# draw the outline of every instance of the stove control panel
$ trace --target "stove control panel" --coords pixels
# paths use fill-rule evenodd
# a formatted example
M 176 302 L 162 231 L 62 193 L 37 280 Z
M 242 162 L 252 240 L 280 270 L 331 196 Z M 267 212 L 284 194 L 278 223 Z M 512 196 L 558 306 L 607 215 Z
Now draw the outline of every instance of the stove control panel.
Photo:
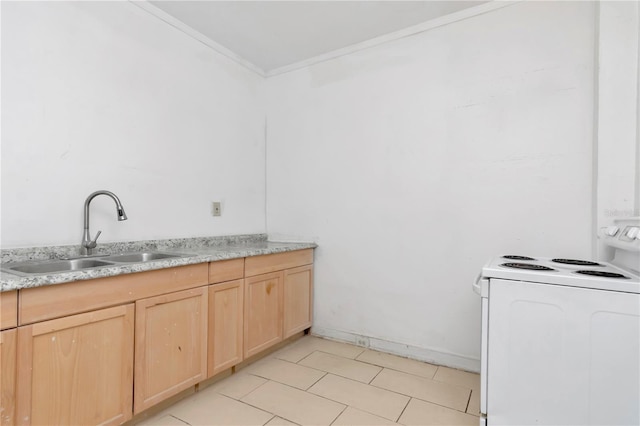
M 619 229 L 617 226 L 610 226 L 606 228 L 605 229 L 605 234 L 609 236 L 614 236 L 618 233 Z
M 620 238 L 621 240 L 632 241 L 635 239 L 640 239 L 640 228 L 631 226 L 627 226 L 623 231 L 623 236 Z
M 614 248 L 632 252 L 640 252 L 640 218 L 629 218 L 627 219 L 619 219 L 615 220 L 615 224 L 610 226 L 601 228 L 599 234 L 600 239 L 607 245 Z

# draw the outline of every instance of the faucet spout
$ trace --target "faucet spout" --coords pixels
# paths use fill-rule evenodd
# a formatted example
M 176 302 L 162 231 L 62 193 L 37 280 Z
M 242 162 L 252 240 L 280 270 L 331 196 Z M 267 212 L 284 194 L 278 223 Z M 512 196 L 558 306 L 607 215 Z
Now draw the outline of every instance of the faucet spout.
M 118 221 L 122 221 L 127 220 L 127 217 L 121 202 L 115 194 L 109 191 L 104 190 L 100 190 L 94 192 L 87 197 L 84 204 L 84 223 L 82 247 L 83 254 L 89 255 L 92 254 L 92 250 L 97 246 L 97 240 L 102 231 L 97 232 L 96 236 L 92 240 L 89 228 L 89 214 L 91 201 L 98 195 L 106 195 L 113 199 L 116 205 Z

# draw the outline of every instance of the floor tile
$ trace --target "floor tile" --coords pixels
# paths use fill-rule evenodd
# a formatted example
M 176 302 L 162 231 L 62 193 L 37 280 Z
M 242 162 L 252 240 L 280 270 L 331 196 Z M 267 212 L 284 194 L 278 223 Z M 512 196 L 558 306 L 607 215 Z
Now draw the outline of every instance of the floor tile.
M 364 349 L 353 345 L 320 338 L 312 336 L 305 336 L 292 344 L 273 354 L 275 357 L 281 359 L 296 363 L 298 362 L 316 350 L 321 351 L 348 358 L 354 359 L 364 351 Z
M 469 414 L 476 416 L 480 416 L 480 396 L 479 391 L 475 390 L 472 390 L 471 396 L 469 402 L 466 412 Z
M 265 425 L 267 426 L 298 426 L 297 424 L 276 416 Z
M 325 399 L 320 397 L 273 381 L 269 381 L 244 397 L 242 401 L 289 420 L 302 425 L 329 425 L 344 410 L 345 406 L 336 402 Z
M 366 350 L 356 358 L 356 360 L 408 373 L 427 378 L 432 378 L 438 369 L 438 366 L 385 353 L 371 350 Z
M 139 426 L 187 426 L 187 423 L 170 415 L 164 414 L 160 414 L 160 415 L 150 418 L 144 421 L 137 424 Z
M 346 358 L 323 352 L 317 351 L 312 353 L 297 364 L 331 373 L 348 378 L 366 383 L 369 383 L 382 369 L 376 366 Z
M 371 383 L 372 385 L 441 405 L 465 412 L 471 390 L 459 386 L 432 380 L 385 368 Z
M 325 373 L 321 371 L 279 359 L 273 358 L 267 358 L 256 363 L 246 368 L 246 373 L 272 380 L 291 386 L 304 390 L 307 389 L 320 379 Z
M 479 391 L 480 387 L 480 374 L 472 373 L 440 366 L 433 378 L 434 380 L 448 383 Z
M 235 374 L 216 384 L 210 387 L 216 391 L 216 392 L 235 399 L 240 399 L 244 396 L 263 384 L 267 382 L 267 380 L 263 378 L 243 372 Z
M 324 397 L 394 421 L 396 420 L 406 405 L 409 399 L 407 396 L 402 395 L 372 386 L 348 379 L 330 374 L 328 374 L 308 390 L 310 392 Z
M 170 410 L 171 415 L 188 423 L 193 426 L 200 425 L 265 425 L 274 415 L 228 397 L 211 392 L 206 392 L 207 395 L 196 395 L 175 405 Z M 205 394 L 204 390 L 201 394 Z
M 390 425 L 396 425 L 397 423 L 389 420 L 348 406 L 332 424 L 332 426 L 367 426 Z
M 418 425 L 422 426 L 437 425 L 441 425 L 456 426 L 461 425 L 478 426 L 478 418 L 449 408 L 412 398 L 407 407 L 400 418 L 399 423 L 406 425 Z

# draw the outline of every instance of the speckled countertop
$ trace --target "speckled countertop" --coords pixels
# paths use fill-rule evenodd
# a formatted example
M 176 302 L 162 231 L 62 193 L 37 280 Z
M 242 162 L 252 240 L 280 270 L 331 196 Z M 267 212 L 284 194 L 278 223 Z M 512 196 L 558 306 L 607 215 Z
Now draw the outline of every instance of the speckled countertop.
M 299 242 L 269 242 L 265 234 L 251 235 L 143 241 L 120 243 L 107 243 L 99 246 L 95 254 L 105 255 L 119 253 L 147 251 L 155 251 L 165 253 L 175 253 L 185 255 L 181 257 L 149 261 L 142 263 L 123 263 L 95 268 L 66 272 L 21 276 L 16 275 L 0 270 L 0 291 L 7 291 L 98 278 L 207 262 L 277 253 L 318 247 L 315 243 Z M 18 262 L 77 257 L 79 246 L 56 246 L 54 247 L 39 247 L 2 250 L 2 267 L 6 268 Z

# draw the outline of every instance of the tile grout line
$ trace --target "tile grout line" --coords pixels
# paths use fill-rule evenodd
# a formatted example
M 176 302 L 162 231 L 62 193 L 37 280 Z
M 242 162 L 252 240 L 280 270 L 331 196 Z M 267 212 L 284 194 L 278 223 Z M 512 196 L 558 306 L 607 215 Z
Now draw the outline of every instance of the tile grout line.
M 437 403 L 438 402 L 431 401 L 424 399 L 411 395 L 405 394 L 392 390 L 378 386 L 374 384 L 370 384 L 368 385 L 378 389 L 383 390 L 397 394 L 403 396 L 429 403 L 453 410 L 462 413 L 467 414 L 466 411 L 461 411 L 458 409 Z M 470 391 L 472 391 L 470 389 L 462 387 L 463 386 L 454 385 Z
M 371 362 L 355 359 L 353 360 L 355 361 L 374 366 L 384 369 L 387 369 L 410 375 L 435 381 L 435 382 L 451 384 L 458 386 L 460 386 L 453 383 L 445 382 L 433 379 L 435 376 L 440 366 L 436 366 L 436 365 L 425 362 L 414 360 L 407 358 L 403 358 L 399 357 L 399 358 L 414 361 L 428 365 L 435 366 L 436 370 L 431 377 L 427 377 L 416 374 L 403 370 L 383 365 L 377 364 Z
M 426 365 L 433 366 L 435 369 L 433 373 L 430 377 L 420 375 L 404 370 L 379 364 L 365 360 L 357 359 L 366 351 L 362 351 L 356 358 L 351 358 L 318 349 L 316 349 L 295 363 L 298 364 L 316 352 L 320 352 L 325 354 L 334 356 L 366 365 L 377 367 L 383 369 L 387 369 L 410 375 L 434 381 L 434 382 L 443 383 L 466 388 L 457 384 L 434 379 L 438 371 L 441 366 L 422 361 L 416 360 L 409 358 L 398 357 L 399 359 L 409 361 L 414 361 L 414 362 Z M 303 366 L 316 369 L 318 368 L 300 364 Z M 392 354 L 387 355 L 396 356 Z
M 366 384 L 372 385 L 371 384 L 378 376 L 384 369 L 384 367 L 377 366 L 380 367 L 380 371 Z
M 263 423 L 263 425 L 262 426 L 266 425 L 270 422 L 277 417 L 275 414 L 271 413 L 272 415 L 272 416 L 267 422 Z
M 235 401 L 244 402 L 242 399 L 243 398 L 254 392 L 260 388 L 261 387 L 267 384 L 270 380 L 271 379 L 266 379 L 265 383 L 263 383 L 259 385 L 254 389 L 250 391 L 245 394 L 240 398 Z M 229 396 L 216 392 L 219 393 L 220 395 L 227 396 L 227 397 Z M 259 377 L 252 374 L 250 375 L 253 375 L 255 377 Z M 236 399 L 234 398 L 228 397 L 231 398 L 232 399 Z M 251 405 L 249 404 L 248 404 L 246 405 Z
M 236 401 L 261 411 L 272 415 L 273 416 L 267 423 L 272 420 L 276 417 L 280 417 L 285 419 L 286 420 L 296 424 L 298 424 L 290 420 L 285 417 L 275 413 L 273 413 L 257 406 L 253 405 L 248 402 L 240 400 L 236 400 Z M 259 388 L 264 385 L 270 382 L 272 380 L 266 380 L 268 381 L 262 384 L 252 391 L 245 395 L 245 397 Z M 273 381 L 277 384 L 278 382 Z M 298 388 L 293 388 L 296 389 Z
M 318 395 L 314 393 L 305 391 L 295 387 L 282 383 L 278 382 L 274 380 L 269 380 L 264 384 L 260 386 L 262 386 L 267 383 L 272 382 L 280 385 L 285 386 L 299 392 L 302 392 L 311 396 L 317 397 L 330 402 L 345 406 L 345 410 L 349 405 L 344 403 L 327 398 L 321 395 Z M 275 414 L 253 405 L 249 403 L 244 401 L 239 401 L 245 404 L 263 411 L 285 419 L 293 423 L 298 424 L 286 417 L 279 414 Z
M 317 396 L 326 400 L 334 402 L 343 405 L 347 407 L 352 407 L 361 411 L 392 421 L 394 421 L 379 414 L 373 413 L 363 408 L 356 407 L 343 402 L 331 399 L 322 395 L 317 394 L 312 392 L 308 392 L 309 394 Z M 371 385 L 351 379 L 347 378 L 331 373 L 327 373 L 327 375 L 331 375 L 355 382 L 359 384 L 367 386 L 371 386 L 377 389 L 389 392 L 397 395 L 407 397 L 410 399 L 413 397 L 405 395 L 386 389 Z
M 388 367 L 381 367 L 384 369 L 404 374 L 420 379 L 428 380 L 432 382 L 456 387 L 467 390 L 472 391 L 473 388 L 458 384 L 447 381 L 443 381 L 414 374 Z M 434 376 L 435 378 L 435 373 Z
M 328 372 L 323 372 L 326 374 L 324 374 L 317 380 L 314 383 L 304 390 L 306 392 L 328 374 L 330 373 Z M 317 370 L 320 371 L 322 370 Z
M 310 386 L 307 389 L 307 390 L 323 378 L 327 374 L 332 374 L 336 376 L 351 380 L 364 384 L 368 384 L 385 368 L 376 365 L 367 363 L 363 363 L 355 359 L 343 357 L 342 356 L 318 350 L 314 351 L 297 362 L 295 364 L 300 366 L 324 373 L 324 375 L 317 380 Z M 317 352 L 319 352 L 338 357 L 348 361 L 360 362 L 361 363 L 368 366 L 372 366 L 380 368 L 380 369 L 369 382 L 365 382 L 348 377 L 342 375 L 334 372 L 322 370 L 321 368 L 300 364 L 303 360 L 307 358 Z M 270 380 L 276 380 L 269 378 L 258 376 Z M 292 363 L 292 362 L 285 360 L 281 360 L 287 362 Z
M 345 405 L 345 408 L 334 418 L 330 424 L 330 426 L 334 424 L 337 420 L 350 406 L 351 405 Z
M 301 362 L 309 357 L 316 352 L 319 352 L 316 350 L 314 350 L 296 362 L 294 363 L 300 365 L 300 361 Z
M 325 373 L 316 383 L 326 376 L 327 374 L 331 374 L 335 376 L 354 381 L 361 384 L 368 385 L 371 383 L 369 382 L 365 382 L 349 377 L 344 376 L 340 374 L 334 372 L 330 372 L 322 370 L 312 367 L 307 367 L 315 370 L 321 372 Z M 380 372 L 379 372 L 375 375 L 377 376 Z
M 395 421 L 397 423 L 399 423 L 400 418 L 401 418 L 412 399 L 415 399 L 412 397 L 411 396 L 405 405 L 405 406 L 398 417 Z
M 192 425 L 188 422 L 172 414 L 169 414 L 170 417 L 172 417 L 185 424 L 190 426 Z

